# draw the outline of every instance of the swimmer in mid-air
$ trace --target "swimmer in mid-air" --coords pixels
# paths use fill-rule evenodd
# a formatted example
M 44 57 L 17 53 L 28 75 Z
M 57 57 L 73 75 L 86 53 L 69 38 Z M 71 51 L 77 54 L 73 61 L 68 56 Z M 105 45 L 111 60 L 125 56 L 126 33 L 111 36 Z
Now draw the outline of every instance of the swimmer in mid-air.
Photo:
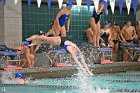
M 80 68 L 81 69 L 87 73 L 88 74 L 92 76 L 93 75 L 91 71 L 89 69 L 86 63 L 85 62 L 84 57 L 82 53 L 78 47 L 77 46 L 77 45 L 66 39 L 68 38 L 64 37 L 60 37 L 60 36 L 53 37 L 39 36 L 36 35 L 32 36 L 26 39 L 28 41 L 36 40 L 37 41 L 41 41 L 39 42 L 33 43 L 29 46 L 32 46 L 42 43 L 46 42 L 47 43 L 54 45 L 58 45 L 62 47 L 68 52 L 69 52 L 76 63 Z M 77 57 L 77 53 L 80 57 L 82 59 L 79 61 Z

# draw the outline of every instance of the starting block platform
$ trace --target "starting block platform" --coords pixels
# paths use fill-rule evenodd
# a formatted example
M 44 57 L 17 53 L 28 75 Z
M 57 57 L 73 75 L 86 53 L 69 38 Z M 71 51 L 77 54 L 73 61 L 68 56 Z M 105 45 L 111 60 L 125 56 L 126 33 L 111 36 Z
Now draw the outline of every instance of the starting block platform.
M 56 67 L 63 67 L 72 66 L 72 64 L 62 63 L 58 63 L 60 64 L 56 64 Z
M 66 50 L 62 49 L 58 50 L 54 50 L 55 53 L 60 54 L 58 55 L 59 57 L 59 62 L 62 63 L 67 63 L 71 62 L 71 56 Z
M 121 43 L 120 45 L 121 49 L 125 50 L 125 52 L 126 50 L 128 54 L 134 62 L 134 60 L 135 60 L 138 55 L 138 51 L 140 51 L 140 47 L 139 49 L 137 44 L 129 43 Z
M 111 62 L 113 53 L 112 54 L 112 50 L 108 48 L 100 48 L 98 49 L 93 49 L 94 51 L 94 55 L 95 55 L 94 59 L 98 59 L 99 63 L 103 64 L 110 63 Z M 95 64 L 96 62 L 98 60 L 95 60 Z M 110 62 L 109 61 L 110 59 Z
M 102 59 L 101 64 L 112 64 L 114 62 L 110 60 L 103 60 Z
M 140 62 L 140 47 L 135 47 L 134 50 L 134 58 L 137 58 L 137 61 Z
M 9 64 L 9 62 L 18 62 L 18 65 L 20 65 L 20 61 L 21 61 L 20 57 L 20 53 L 9 51 L 2 51 L 0 52 L 1 60 L 0 58 L 1 61 L 5 60 L 7 63 L 8 66 Z
M 8 66 L 2 69 L 5 71 L 16 70 L 22 70 L 22 67 L 20 66 Z
M 112 58 L 112 50 L 108 48 L 102 48 L 100 49 L 101 55 L 101 64 L 112 64 L 113 62 L 112 60 L 111 62 Z
M 137 44 L 129 43 L 120 43 L 120 47 L 123 49 L 126 49 L 138 47 L 138 45 Z

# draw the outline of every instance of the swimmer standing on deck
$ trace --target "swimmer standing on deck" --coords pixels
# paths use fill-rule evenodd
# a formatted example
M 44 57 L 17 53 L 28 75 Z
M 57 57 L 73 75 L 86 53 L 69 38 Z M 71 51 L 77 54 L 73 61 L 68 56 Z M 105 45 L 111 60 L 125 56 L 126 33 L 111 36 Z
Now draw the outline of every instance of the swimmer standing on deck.
M 131 27 L 131 21 L 127 21 L 126 25 L 123 27 L 121 33 L 123 37 L 122 36 L 123 40 L 126 40 L 123 42 L 132 43 L 133 43 L 134 37 L 135 39 L 136 33 L 135 29 L 132 25 Z M 123 61 L 126 62 L 127 62 L 128 56 L 128 50 L 124 50 Z M 132 53 L 131 54 L 132 56 Z
M 100 33 L 101 32 L 100 25 L 100 17 L 103 12 L 103 10 L 105 13 L 106 14 L 108 14 L 108 10 L 107 10 L 104 11 L 104 6 L 104 2 L 103 4 L 104 0 L 100 0 L 99 2 L 98 9 L 96 12 L 95 7 L 93 13 L 93 14 L 90 19 L 89 23 L 92 31 L 93 31 L 94 35 L 93 33 L 93 44 L 91 44 L 95 47 L 99 47 Z
M 112 48 L 113 52 L 114 52 L 113 59 L 114 62 L 117 62 L 117 57 L 119 45 L 120 37 L 120 26 L 119 28 L 118 24 L 114 24 L 112 28 L 111 26 L 111 30 L 109 36 L 109 41 L 108 39 L 110 48 Z
M 66 7 L 66 8 L 59 9 L 61 10 L 57 13 L 56 18 L 52 27 L 53 33 L 54 31 L 54 36 L 57 36 L 66 37 L 66 33 L 69 31 L 70 25 L 70 18 L 72 14 L 71 9 L 71 7 L 68 3 Z M 66 22 L 67 23 L 66 27 L 67 26 L 66 28 L 65 26 Z

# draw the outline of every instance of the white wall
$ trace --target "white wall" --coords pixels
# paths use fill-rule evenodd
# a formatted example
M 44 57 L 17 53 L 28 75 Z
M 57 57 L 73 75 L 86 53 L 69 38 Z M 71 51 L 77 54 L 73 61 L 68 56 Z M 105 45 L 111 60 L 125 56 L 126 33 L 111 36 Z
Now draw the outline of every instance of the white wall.
M 14 4 L 14 0 L 8 0 L 5 6 L 1 1 L 0 4 L 0 44 L 2 44 L 6 45 L 11 48 L 15 48 L 20 45 L 20 44 L 22 40 L 22 11 L 21 0 L 18 0 L 18 1 L 17 5 Z

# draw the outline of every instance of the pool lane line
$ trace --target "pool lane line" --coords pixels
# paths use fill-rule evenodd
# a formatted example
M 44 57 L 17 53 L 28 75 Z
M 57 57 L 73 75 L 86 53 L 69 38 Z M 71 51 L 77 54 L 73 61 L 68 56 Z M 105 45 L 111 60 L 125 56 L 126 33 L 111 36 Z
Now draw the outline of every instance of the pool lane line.
M 140 82 L 140 81 L 128 80 L 105 80 L 105 81 L 118 82 L 124 82 L 122 83 L 127 82 L 129 83 L 130 82 Z
M 27 86 L 34 87 L 47 88 L 53 88 L 66 89 L 79 89 L 79 87 L 73 86 L 67 86 L 53 85 L 35 85 L 21 84 L 0 84 L 1 87 L 10 86 L 24 86 L 29 87 Z M 136 89 L 124 89 L 110 88 L 100 88 L 103 89 L 109 89 L 109 91 L 115 92 L 119 92 L 132 93 L 140 93 L 140 90 Z M 94 87 L 94 89 L 99 89 L 96 87 Z
M 27 87 L 25 86 L 29 87 L 27 86 L 31 87 L 35 87 L 48 88 L 56 88 L 69 89 L 78 89 L 78 87 L 72 86 L 67 86 L 53 85 L 37 85 L 23 84 L 0 84 L 0 86 L 23 86 Z
M 127 83 L 132 82 L 140 82 L 140 80 L 123 80 L 125 79 L 121 80 L 117 79 L 119 80 L 113 80 L 105 79 L 105 81 L 116 82 L 129 82 Z M 74 80 L 72 79 L 53 79 L 49 78 L 46 80 Z M 95 80 L 95 79 L 94 78 L 94 80 Z
M 140 77 L 140 74 L 101 74 L 97 76 L 129 76 L 136 77 Z

